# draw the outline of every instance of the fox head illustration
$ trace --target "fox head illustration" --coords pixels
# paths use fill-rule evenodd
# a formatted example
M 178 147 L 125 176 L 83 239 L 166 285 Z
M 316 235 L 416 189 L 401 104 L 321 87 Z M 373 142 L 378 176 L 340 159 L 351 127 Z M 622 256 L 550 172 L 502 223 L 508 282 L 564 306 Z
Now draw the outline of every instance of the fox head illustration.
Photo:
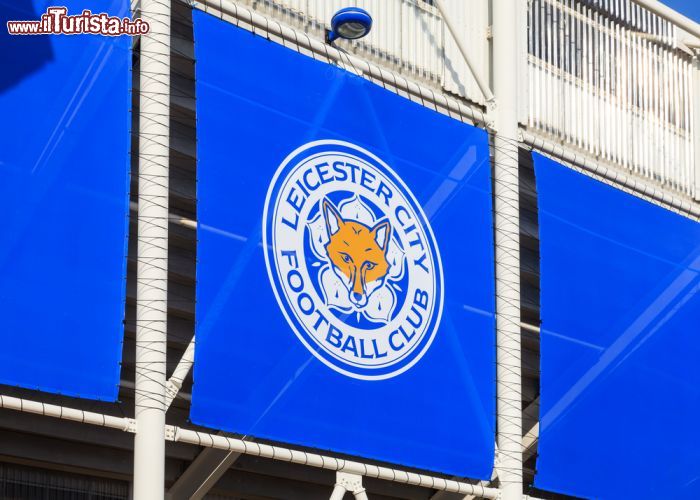
M 339 211 L 328 199 L 324 199 L 322 205 L 323 214 L 329 239 L 325 247 L 333 269 L 347 289 L 350 301 L 358 308 L 362 308 L 367 304 L 369 296 L 382 285 L 389 268 L 386 254 L 391 235 L 391 226 L 388 220 L 383 220 L 371 227 L 365 225 L 357 221 L 343 219 Z

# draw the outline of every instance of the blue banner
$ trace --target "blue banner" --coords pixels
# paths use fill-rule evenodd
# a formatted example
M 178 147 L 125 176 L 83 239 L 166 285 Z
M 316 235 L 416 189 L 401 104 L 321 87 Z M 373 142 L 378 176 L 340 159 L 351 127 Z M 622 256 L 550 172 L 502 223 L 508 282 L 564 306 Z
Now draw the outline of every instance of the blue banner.
M 487 133 L 427 109 L 333 65 L 322 63 L 200 12 L 194 12 L 198 134 L 198 237 L 197 342 L 191 419 L 194 423 L 232 432 L 462 476 L 490 479 L 493 464 L 495 399 L 494 300 L 490 170 Z
M 536 487 L 580 497 L 605 499 L 700 498 L 700 432 L 696 424 L 700 408 L 700 293 L 700 224 L 576 172 L 542 156 L 534 154 L 539 204 L 541 259 L 541 370 L 540 427 Z
M 0 61 L 0 107 L 3 123 L 0 138 L 0 213 L 4 214 L 0 239 L 0 315 L 4 320 L 0 333 L 0 383 L 89 398 L 115 400 L 117 396 L 123 333 L 128 203 L 131 38 L 90 35 L 8 35 L 5 23 L 9 20 L 36 20 L 55 2 L 0 0 Z M 85 9 L 128 17 L 129 1 L 72 1 L 62 2 L 71 14 L 79 14 Z

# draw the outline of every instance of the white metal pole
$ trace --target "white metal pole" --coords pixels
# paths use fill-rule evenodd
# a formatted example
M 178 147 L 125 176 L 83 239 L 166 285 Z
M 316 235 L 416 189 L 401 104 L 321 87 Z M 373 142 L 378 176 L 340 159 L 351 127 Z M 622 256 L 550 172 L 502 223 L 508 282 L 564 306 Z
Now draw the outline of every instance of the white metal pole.
M 355 475 L 374 478 L 406 484 L 467 495 L 471 494 L 480 498 L 497 499 L 506 497 L 499 497 L 499 490 L 478 484 L 473 484 L 412 472 L 332 457 L 304 451 L 294 450 L 277 446 L 247 441 L 241 439 L 201 432 L 168 425 L 166 429 L 166 439 L 176 442 L 185 443 L 266 458 Z
M 8 409 L 66 420 L 131 432 L 135 432 L 135 423 L 133 419 L 108 415 L 67 407 L 56 405 L 4 395 L 0 395 L 0 408 Z
M 693 135 L 692 139 L 694 156 L 693 155 L 694 167 L 693 171 L 694 177 L 694 183 L 692 186 L 693 196 L 695 201 L 700 201 L 700 58 L 697 54 L 693 57 L 692 68 L 692 88 L 689 96 L 692 100 L 692 117 L 691 124 Z
M 636 3 L 653 13 L 682 28 L 682 29 L 696 37 L 700 38 L 700 25 L 694 21 L 656 0 L 632 0 Z
M 138 205 L 136 340 L 135 415 L 137 426 L 134 450 L 134 500 L 156 500 L 164 498 L 166 368 L 168 263 L 169 149 L 170 57 L 170 0 L 141 0 L 141 17 L 149 23 L 151 31 L 140 39 L 140 78 Z
M 492 61 L 494 93 L 496 97 L 494 148 L 494 222 L 495 246 L 497 357 L 497 436 L 498 458 L 496 462 L 502 500 L 522 500 L 522 422 L 521 379 L 519 207 L 518 146 L 518 81 L 526 76 L 514 74 L 520 66 L 518 59 L 518 40 L 525 20 L 518 15 L 521 10 L 518 4 L 521 0 L 492 0 L 493 57 Z

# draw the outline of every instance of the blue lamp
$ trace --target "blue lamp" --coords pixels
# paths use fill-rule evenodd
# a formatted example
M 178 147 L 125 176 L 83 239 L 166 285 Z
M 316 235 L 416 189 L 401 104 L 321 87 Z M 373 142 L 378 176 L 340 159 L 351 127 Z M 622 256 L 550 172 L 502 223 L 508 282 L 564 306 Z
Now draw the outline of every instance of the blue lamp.
M 350 39 L 358 39 L 363 37 L 370 32 L 372 25 L 372 18 L 368 12 L 357 7 L 349 7 L 338 10 L 331 19 L 331 30 L 327 32 L 326 38 L 327 42 L 332 44 L 337 38 Z

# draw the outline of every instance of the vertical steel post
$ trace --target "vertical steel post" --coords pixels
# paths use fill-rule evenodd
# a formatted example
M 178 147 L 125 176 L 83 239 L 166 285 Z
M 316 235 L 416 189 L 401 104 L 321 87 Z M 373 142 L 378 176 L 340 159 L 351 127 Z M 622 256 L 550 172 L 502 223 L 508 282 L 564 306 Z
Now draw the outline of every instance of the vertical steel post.
M 694 167 L 693 171 L 694 177 L 694 184 L 692 187 L 694 194 L 694 200 L 700 201 L 700 57 L 697 53 L 693 58 L 692 63 L 692 77 L 691 75 L 692 87 L 688 97 L 692 99 L 693 106 L 691 111 L 692 115 L 691 121 L 693 134 L 692 138 L 693 144 L 693 155 Z
M 156 500 L 164 498 L 167 316 L 169 176 L 170 34 L 171 0 L 141 0 L 141 17 L 150 24 L 150 32 L 140 39 L 140 79 L 138 195 L 136 343 L 135 402 L 136 433 L 134 451 L 134 500 Z
M 492 52 L 493 86 L 496 98 L 495 123 L 496 131 L 493 138 L 494 156 L 494 208 L 497 352 L 497 442 L 498 450 L 497 471 L 503 500 L 522 500 L 522 423 L 521 380 L 519 211 L 518 138 L 518 83 L 526 76 L 517 74 L 520 65 L 518 59 L 519 38 L 524 20 L 519 14 L 521 0 L 492 0 L 492 27 L 493 39 Z

